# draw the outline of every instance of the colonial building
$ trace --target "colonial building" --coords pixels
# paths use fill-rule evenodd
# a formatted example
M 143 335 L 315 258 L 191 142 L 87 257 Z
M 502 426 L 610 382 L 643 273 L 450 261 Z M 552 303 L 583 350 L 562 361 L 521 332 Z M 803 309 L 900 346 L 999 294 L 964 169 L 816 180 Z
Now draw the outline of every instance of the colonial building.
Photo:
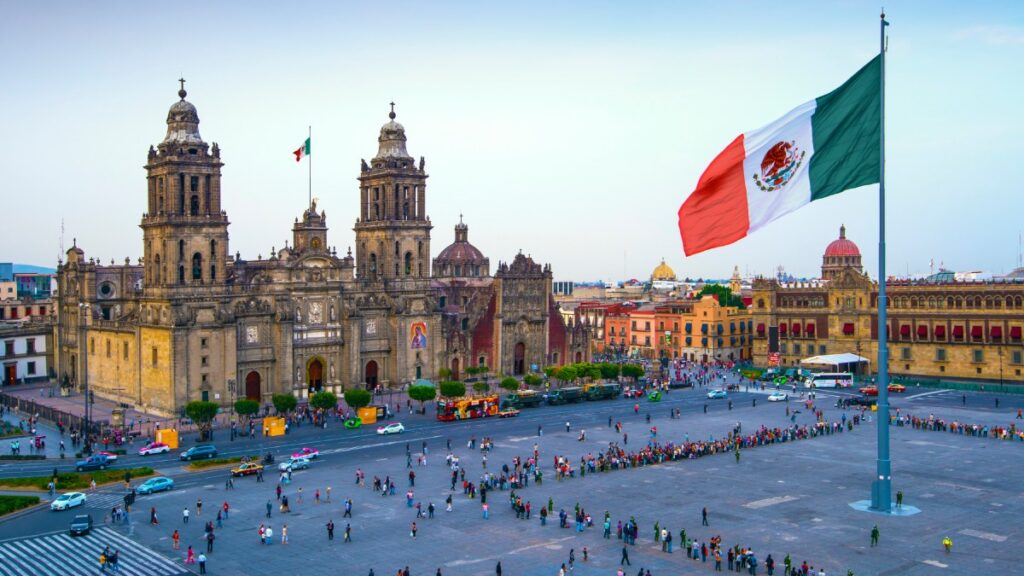
M 438 278 L 431 279 L 430 237 L 424 157 L 417 162 L 407 151 L 405 128 L 395 121 L 394 107 L 379 134 L 377 155 L 360 167 L 360 212 L 355 224 L 355 253 L 338 254 L 328 241 L 327 213 L 312 202 L 293 223 L 291 244 L 251 260 L 229 250 L 228 216 L 222 208 L 221 149 L 200 137 L 198 113 L 183 88 L 168 114 L 166 137 L 148 152 L 146 210 L 142 219 L 144 256 L 135 264 L 103 265 L 75 243 L 58 267 L 58 319 L 56 325 L 56 371 L 66 385 L 79 386 L 85 373 L 96 395 L 131 401 L 137 408 L 165 414 L 178 413 L 189 400 L 204 399 L 225 404 L 243 396 L 268 404 L 272 394 L 293 394 L 301 399 L 319 390 L 339 392 L 354 386 L 392 386 L 438 375 L 439 368 L 482 363 L 494 370 L 516 375 L 534 363 L 562 363 L 571 350 L 586 350 L 586 337 L 568 331 L 550 300 L 550 270 L 521 255 L 490 279 L 489 261 L 479 253 L 442 252 L 435 263 Z M 472 289 L 461 289 L 468 280 L 487 287 L 471 303 Z M 491 333 L 490 339 L 461 337 L 478 330 Z M 464 224 L 455 243 L 468 245 Z
M 1024 282 L 1011 276 L 982 282 L 958 282 L 950 275 L 939 274 L 927 279 L 911 281 L 890 280 L 887 284 L 889 355 L 889 369 L 893 375 L 1020 381 L 1024 364 Z M 827 247 L 823 260 L 821 282 L 783 283 L 773 279 L 756 279 L 753 293 L 754 360 L 757 365 L 767 366 L 770 354 L 777 353 L 781 365 L 793 366 L 807 356 L 849 352 L 868 358 L 871 372 L 877 370 L 877 309 L 878 285 L 863 272 L 858 246 L 845 237 L 845 228 L 840 228 L 840 237 Z

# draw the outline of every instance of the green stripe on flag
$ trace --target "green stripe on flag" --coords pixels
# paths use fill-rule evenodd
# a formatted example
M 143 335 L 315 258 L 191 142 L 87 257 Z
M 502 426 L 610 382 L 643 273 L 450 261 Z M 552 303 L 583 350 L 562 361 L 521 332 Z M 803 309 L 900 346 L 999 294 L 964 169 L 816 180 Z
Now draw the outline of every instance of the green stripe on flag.
M 878 183 L 880 174 L 881 56 L 876 56 L 835 91 L 817 98 L 812 123 L 814 152 L 809 165 L 809 173 L 812 201 L 865 185 Z
M 305 141 L 304 146 L 304 155 L 308 157 L 311 153 L 311 138 L 307 138 Z

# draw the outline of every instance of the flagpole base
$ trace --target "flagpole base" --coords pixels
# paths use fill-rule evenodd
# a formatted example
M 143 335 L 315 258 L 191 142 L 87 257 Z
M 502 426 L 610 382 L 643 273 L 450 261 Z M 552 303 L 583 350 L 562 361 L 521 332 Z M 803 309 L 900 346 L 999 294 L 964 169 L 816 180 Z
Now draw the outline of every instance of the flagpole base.
M 918 507 L 909 505 L 903 505 L 899 507 L 893 507 L 888 511 L 884 512 L 874 509 L 870 500 L 863 500 L 849 503 L 850 507 L 858 511 L 887 516 L 911 516 L 922 512 Z

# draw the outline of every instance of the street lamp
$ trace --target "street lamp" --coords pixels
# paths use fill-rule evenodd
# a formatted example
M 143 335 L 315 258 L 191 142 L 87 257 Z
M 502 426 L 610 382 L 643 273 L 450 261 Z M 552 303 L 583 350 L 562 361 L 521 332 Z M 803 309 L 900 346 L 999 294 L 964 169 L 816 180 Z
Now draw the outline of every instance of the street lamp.
M 81 372 L 84 401 L 83 423 L 84 437 L 84 444 L 83 453 L 87 455 L 91 455 L 90 428 L 90 396 L 88 372 L 88 358 L 89 350 L 87 336 L 88 322 L 88 318 L 91 311 L 89 303 L 79 303 L 79 325 L 81 338 L 79 348 L 82 361 L 82 368 Z

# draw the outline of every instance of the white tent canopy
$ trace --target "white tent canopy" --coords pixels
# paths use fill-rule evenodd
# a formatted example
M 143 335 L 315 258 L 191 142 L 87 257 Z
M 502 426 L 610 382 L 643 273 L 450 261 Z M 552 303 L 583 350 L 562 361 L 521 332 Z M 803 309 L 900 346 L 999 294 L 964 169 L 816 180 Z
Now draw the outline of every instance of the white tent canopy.
M 852 353 L 835 354 L 816 356 L 806 358 L 800 361 L 801 365 L 820 365 L 837 366 L 849 364 L 858 364 L 864 362 L 869 362 L 869 359 L 860 356 Z

